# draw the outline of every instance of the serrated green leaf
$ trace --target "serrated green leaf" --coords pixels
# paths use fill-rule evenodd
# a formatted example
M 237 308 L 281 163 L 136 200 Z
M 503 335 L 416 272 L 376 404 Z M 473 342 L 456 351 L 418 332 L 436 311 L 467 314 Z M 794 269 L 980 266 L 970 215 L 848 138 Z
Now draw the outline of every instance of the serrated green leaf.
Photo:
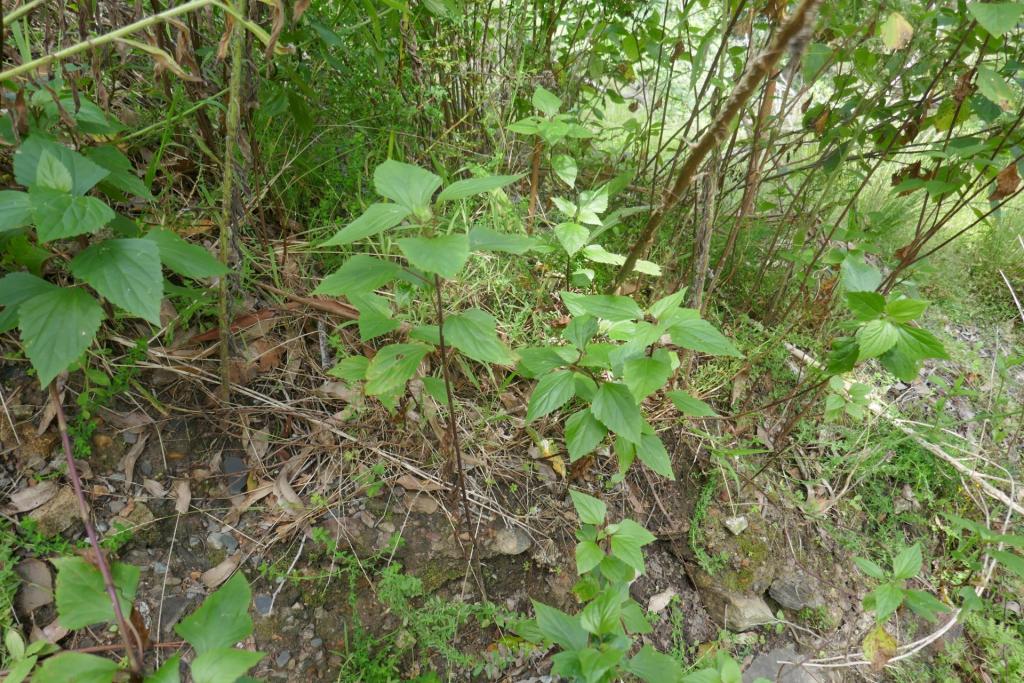
M 922 617 L 933 623 L 937 621 L 937 614 L 940 612 L 949 612 L 950 608 L 931 594 L 920 590 L 905 590 L 905 602 L 909 608 Z
M 228 273 L 229 269 L 212 256 L 206 249 L 198 245 L 191 244 L 170 230 L 164 229 L 153 229 L 144 238 L 155 243 L 158 247 L 160 261 L 163 266 L 174 272 L 189 278 L 198 279 L 222 275 Z
M 96 232 L 116 217 L 114 211 L 102 201 L 93 197 L 85 196 L 75 196 L 68 193 L 39 186 L 30 187 L 29 195 L 36 232 L 40 243 Z
M 153 673 L 145 677 L 144 683 L 180 683 L 180 664 L 181 654 L 175 654 L 166 661 Z
M 573 414 L 566 422 L 564 432 L 566 447 L 572 463 L 593 451 L 604 439 L 608 430 L 593 415 L 589 409 L 585 409 Z
M 562 106 L 562 102 L 560 98 L 542 86 L 538 85 L 535 90 L 532 97 L 532 102 L 535 108 L 544 114 L 549 117 L 553 116 L 558 113 Z
M 897 324 L 897 330 L 900 336 L 896 346 L 911 359 L 918 360 L 929 358 L 947 359 L 949 357 L 943 345 L 932 333 L 927 330 L 906 324 Z
M 681 347 L 712 355 L 718 355 L 736 357 L 743 356 L 730 340 L 705 320 L 692 316 L 684 317 L 677 314 L 671 318 L 671 322 L 668 331 L 673 343 Z M 680 309 L 681 313 L 692 309 Z
M 639 402 L 664 386 L 672 375 L 673 371 L 668 352 L 663 349 L 659 349 L 649 357 L 644 356 L 627 360 L 624 365 L 623 380 L 632 393 L 635 399 Z
M 0 279 L 0 303 L 4 308 L 0 315 L 0 333 L 14 329 L 18 323 L 18 309 L 22 303 L 38 295 L 57 289 L 55 285 L 26 272 L 12 272 Z
M 55 288 L 24 301 L 19 307 L 19 327 L 26 354 L 36 370 L 41 385 L 45 387 L 61 372 L 78 359 L 92 343 L 105 314 L 99 303 L 82 288 Z
M 36 170 L 35 184 L 40 187 L 44 187 L 66 193 L 70 193 L 73 187 L 73 180 L 70 172 L 53 154 L 44 150 L 41 154 Z
M 848 306 L 856 319 L 862 321 L 869 321 L 880 317 L 886 310 L 886 305 L 885 298 L 881 295 L 875 292 L 861 291 L 847 292 L 846 297 Z
M 57 569 L 55 599 L 60 624 L 69 629 L 77 629 L 100 623 L 113 622 L 115 618 L 114 611 L 99 569 L 81 557 L 62 557 L 51 560 Z M 124 615 L 130 614 L 140 575 L 139 567 L 116 562 L 111 565 L 111 573 L 122 611 Z
M 912 578 L 920 572 L 923 560 L 920 543 L 917 543 L 904 549 L 893 558 L 892 568 L 894 578 L 899 580 Z
M 684 391 L 678 390 L 670 391 L 666 394 L 680 412 L 689 417 L 713 417 L 718 415 L 706 402 L 696 398 Z
M 614 322 L 626 320 L 634 320 L 643 317 L 643 312 L 634 300 L 625 296 L 613 295 L 585 295 L 564 291 L 559 294 L 572 316 L 590 315 Z
M 575 489 L 570 488 L 569 491 L 571 499 L 581 523 L 598 526 L 604 523 L 607 513 L 607 506 L 603 501 Z
M 684 288 L 674 293 L 661 298 L 650 306 L 648 311 L 651 316 L 659 320 L 673 313 L 679 309 L 688 289 Z
M 860 327 L 856 335 L 859 348 L 858 360 L 863 360 L 878 357 L 893 347 L 898 342 L 900 337 L 897 327 L 887 320 L 873 320 Z
M 428 215 L 434 192 L 440 187 L 442 182 L 440 177 L 420 167 L 392 160 L 388 160 L 378 166 L 374 173 L 374 185 L 377 193 L 403 206 L 416 215 Z
M 642 419 L 637 403 L 629 389 L 625 385 L 611 382 L 601 384 L 592 402 L 591 411 L 596 418 L 610 430 L 635 444 L 640 442 Z
M 192 645 L 199 655 L 230 648 L 250 635 L 253 629 L 253 621 L 248 612 L 252 596 L 249 583 L 241 572 L 237 572 L 216 591 L 207 597 L 195 612 L 181 620 L 174 628 L 175 632 Z
M 413 266 L 429 273 L 435 273 L 446 279 L 453 279 L 467 262 L 470 253 L 468 236 L 462 232 L 430 238 L 424 237 L 401 238 L 396 241 L 400 249 Z
M 575 186 L 578 171 L 576 161 L 568 155 L 560 154 L 553 157 L 551 162 L 553 170 L 558 178 L 571 188 Z
M 24 192 L 9 190 L 0 191 L 0 233 L 16 230 L 32 222 L 32 211 L 30 198 L 28 194 Z
M 343 228 L 320 246 L 326 247 L 346 245 L 381 233 L 399 224 L 411 213 L 410 209 L 400 204 L 386 203 L 373 203 L 360 216 Z
M 856 339 L 848 337 L 841 337 L 834 340 L 832 344 L 832 348 L 827 359 L 827 371 L 832 374 L 840 374 L 851 371 L 856 364 L 860 350 Z
M 631 567 L 639 574 L 644 574 L 645 568 L 642 548 L 646 545 L 653 542 L 655 538 L 650 532 L 632 520 L 626 519 L 615 525 L 614 531 L 610 528 L 612 555 Z
M 620 590 L 615 586 L 608 586 L 584 607 L 580 614 L 580 623 L 583 628 L 590 633 L 600 637 L 612 633 L 620 623 L 621 605 L 623 598 Z
M 881 580 L 886 578 L 886 573 L 884 569 L 876 563 L 869 559 L 858 557 L 854 557 L 853 560 L 854 564 L 863 572 L 870 577 Z
M 904 598 L 904 590 L 899 586 L 893 583 L 884 583 L 869 594 L 865 600 L 871 598 L 871 609 L 875 611 L 877 623 L 883 623 L 893 613 L 897 610 L 902 603 Z
M 363 356 L 350 356 L 339 360 L 335 367 L 330 370 L 328 374 L 346 381 L 351 382 L 361 381 L 365 379 L 369 363 L 369 359 Z
M 473 308 L 445 319 L 444 330 L 446 341 L 465 355 L 479 362 L 510 366 L 515 360 L 507 346 L 497 337 L 495 317 L 481 310 Z
M 573 318 L 563 331 L 562 336 L 574 346 L 578 349 L 583 350 L 598 331 L 598 322 L 593 316 L 586 315 Z
M 381 348 L 367 366 L 365 393 L 372 396 L 392 396 L 402 392 L 407 381 L 413 377 L 422 359 L 430 350 L 429 345 L 418 343 L 407 343 L 403 344 L 394 344 Z
M 679 681 L 682 675 L 679 664 L 670 656 L 659 652 L 649 645 L 645 645 L 630 659 L 626 662 L 623 668 L 646 683 L 665 683 Z M 715 681 L 717 683 L 717 675 Z
M 675 480 L 670 457 L 661 440 L 656 434 L 642 434 L 640 442 L 636 447 L 636 456 L 646 465 L 658 474 L 670 480 Z
M 204 652 L 195 658 L 191 665 L 191 671 L 194 683 L 225 683 L 229 681 L 235 681 L 247 671 L 263 659 L 265 653 L 232 648 L 222 648 Z
M 576 358 L 577 354 L 573 349 L 566 347 L 531 347 L 518 349 L 517 353 L 519 357 L 519 371 L 527 377 L 538 377 L 552 370 L 567 366 Z
M 436 199 L 439 204 L 448 201 L 455 201 L 479 194 L 496 190 L 523 178 L 525 174 L 499 175 L 468 179 L 457 181 L 446 187 Z
M 527 423 L 543 417 L 560 408 L 572 398 L 575 393 L 575 385 L 573 373 L 567 370 L 562 370 L 544 375 L 536 385 L 529 400 L 526 418 Z
M 843 260 L 840 267 L 842 285 L 847 292 L 862 291 L 874 291 L 881 284 L 882 278 L 881 274 L 877 268 L 865 262 L 862 256 L 849 253 Z
M 358 254 L 347 260 L 338 270 L 324 278 L 312 293 L 316 295 L 341 296 L 372 291 L 398 278 L 402 272 L 401 267 L 391 262 L 362 254 Z
M 116 661 L 94 655 L 75 652 L 63 652 L 52 657 L 45 659 L 33 677 L 33 683 L 62 683 L 66 682 L 83 683 L 111 683 L 119 667 Z
M 535 250 L 540 246 L 540 241 L 536 238 L 524 235 L 497 232 L 485 226 L 479 226 L 471 230 L 469 234 L 470 250 L 475 251 L 501 252 L 519 255 Z
M 37 135 L 30 135 L 14 153 L 14 165 L 15 179 L 19 184 L 31 188 L 39 185 L 38 173 L 41 160 L 45 153 L 51 155 L 68 171 L 72 180 L 71 194 L 81 196 L 109 175 L 108 171 L 94 163 L 82 155 L 65 146 Z
M 130 160 L 114 146 L 106 145 L 107 146 L 92 147 L 85 151 L 86 157 L 110 173 L 101 182 L 101 188 L 112 187 L 128 195 L 133 195 L 150 201 L 154 198 L 146 184 L 135 174 L 135 170 Z
M 70 270 L 76 277 L 90 285 L 106 299 L 128 312 L 156 325 L 160 325 L 160 305 L 163 294 L 163 282 L 161 270 L 159 248 L 155 242 L 145 239 L 111 239 L 91 245 L 77 255 L 70 263 Z
M 595 567 L 604 559 L 605 555 L 604 551 L 593 541 L 584 541 L 577 544 L 575 551 L 575 556 L 578 574 L 582 575 L 590 571 Z
M 895 322 L 907 322 L 917 318 L 924 313 L 928 305 L 926 301 L 905 298 L 888 302 L 885 307 L 885 312 L 889 319 Z
M 590 238 L 590 233 L 587 228 L 577 223 L 569 222 L 564 222 L 557 225 L 553 230 L 556 237 L 562 247 L 569 256 L 573 256 L 582 249 L 586 245 Z
M 1024 13 L 1024 3 L 1018 2 L 995 2 L 991 3 L 973 2 L 967 4 L 967 9 L 984 29 L 992 35 L 998 37 L 1014 29 Z
M 534 600 L 533 604 L 538 627 L 545 638 L 569 650 L 578 650 L 586 647 L 588 636 L 586 632 L 580 625 L 578 617 L 571 616 L 555 608 L 550 607 Z

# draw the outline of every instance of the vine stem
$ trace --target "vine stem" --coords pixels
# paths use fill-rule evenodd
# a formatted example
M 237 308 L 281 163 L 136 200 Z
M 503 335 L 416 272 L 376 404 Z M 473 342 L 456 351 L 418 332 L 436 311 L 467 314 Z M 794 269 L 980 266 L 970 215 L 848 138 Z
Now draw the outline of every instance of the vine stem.
M 124 616 L 116 591 L 111 571 L 103 552 L 94 526 L 91 521 L 89 505 L 86 499 L 75 461 L 74 454 L 68 431 L 66 417 L 57 386 L 57 379 L 50 384 L 49 390 L 51 401 L 54 406 L 68 471 L 78 504 L 80 516 L 82 520 L 108 595 L 112 603 L 114 613 L 133 673 L 141 675 L 142 669 L 142 643 L 136 630 Z
M 487 602 L 487 597 L 479 557 L 478 538 L 472 524 L 461 448 L 454 413 L 454 398 L 448 363 L 447 347 L 444 336 L 444 315 L 442 295 L 442 279 L 435 274 L 435 299 L 438 324 L 439 350 L 448 406 L 447 417 L 449 437 L 457 468 L 459 489 L 462 503 L 464 523 L 472 543 L 472 567 L 481 595 L 481 600 Z

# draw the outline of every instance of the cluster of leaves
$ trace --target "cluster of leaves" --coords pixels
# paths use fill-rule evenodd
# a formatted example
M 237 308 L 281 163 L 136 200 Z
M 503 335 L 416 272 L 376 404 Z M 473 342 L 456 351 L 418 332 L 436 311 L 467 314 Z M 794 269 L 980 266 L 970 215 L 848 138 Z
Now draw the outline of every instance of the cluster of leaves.
M 251 589 L 243 574 L 239 572 L 212 594 L 191 614 L 175 626 L 175 630 L 196 652 L 190 666 L 192 679 L 198 683 L 219 683 L 251 680 L 243 675 L 264 657 L 263 653 L 239 649 L 234 646 L 252 633 L 253 623 L 248 611 L 251 600 Z M 58 647 L 39 640 L 26 648 L 19 633 L 11 629 L 5 635 L 5 643 L 13 660 L 5 680 L 14 683 L 24 681 L 34 668 L 33 683 L 53 683 L 76 680 L 110 683 L 121 669 L 118 662 L 101 656 L 78 652 L 60 652 Z M 114 608 L 106 592 L 102 576 L 97 567 L 81 557 L 63 557 L 52 560 L 57 569 L 55 599 L 59 622 L 65 628 L 74 630 L 114 622 Z M 130 615 L 141 572 L 136 566 L 114 562 L 111 570 L 122 613 Z M 145 683 L 179 683 L 181 655 L 176 654 L 145 679 Z
M 956 553 L 973 571 L 982 570 L 981 558 L 983 554 L 991 558 L 1002 567 L 1024 580 L 1024 557 L 1004 548 L 1009 547 L 1024 553 L 1024 536 L 1012 534 L 1004 534 L 993 531 L 985 525 L 947 512 L 942 513 L 952 525 L 955 535 L 963 546 Z M 972 586 L 963 586 L 959 592 L 964 601 L 964 607 L 974 609 L 980 606 L 980 601 Z M 967 538 L 962 535 L 963 531 L 972 532 Z
M 905 582 L 919 574 L 922 567 L 922 553 L 920 543 L 903 549 L 892 558 L 891 571 L 886 570 L 872 560 L 859 557 L 854 558 L 854 562 L 860 570 L 870 577 L 883 582 L 864 597 L 863 604 L 864 608 L 875 613 L 876 621 L 881 625 L 904 603 L 916 613 L 934 623 L 937 613 L 949 611 L 949 607 L 929 593 L 919 590 L 906 588 Z

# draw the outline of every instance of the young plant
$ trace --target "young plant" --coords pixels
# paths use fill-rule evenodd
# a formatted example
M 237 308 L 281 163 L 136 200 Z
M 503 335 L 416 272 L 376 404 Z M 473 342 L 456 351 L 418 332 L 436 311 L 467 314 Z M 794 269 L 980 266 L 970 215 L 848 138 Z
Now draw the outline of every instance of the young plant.
M 902 550 L 893 557 L 890 571 L 885 570 L 881 566 L 869 559 L 857 557 L 853 559 L 858 568 L 868 576 L 883 582 L 866 596 L 862 602 L 865 609 L 875 612 L 876 622 L 882 625 L 901 605 L 905 604 L 916 613 L 929 621 L 935 622 L 938 612 L 950 611 L 949 607 L 927 592 L 906 588 L 906 581 L 918 575 L 922 566 L 922 556 L 920 544 L 915 544 Z

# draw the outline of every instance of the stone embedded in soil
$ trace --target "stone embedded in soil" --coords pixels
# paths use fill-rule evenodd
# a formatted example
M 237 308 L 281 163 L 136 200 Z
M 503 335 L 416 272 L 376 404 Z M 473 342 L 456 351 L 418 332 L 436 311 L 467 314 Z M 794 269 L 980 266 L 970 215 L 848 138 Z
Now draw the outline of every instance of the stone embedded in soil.
M 831 680 L 824 671 L 817 672 L 794 665 L 785 665 L 778 663 L 784 661 L 798 662 L 803 658 L 794 651 L 792 647 L 777 648 L 754 659 L 742 675 L 742 683 L 752 683 L 760 677 L 778 683 L 822 683 Z
M 78 504 L 76 496 L 70 487 L 61 487 L 54 497 L 38 508 L 29 513 L 29 517 L 35 520 L 38 524 L 38 530 L 41 534 L 49 536 L 60 534 L 69 528 L 79 517 Z
M 275 664 L 279 667 L 285 667 L 291 659 L 291 654 L 289 650 L 283 650 L 278 653 L 275 659 Z
M 724 519 L 723 523 L 728 530 L 734 535 L 738 535 L 748 528 L 749 524 L 747 518 L 744 516 L 735 516 Z
M 222 465 L 222 470 L 227 476 L 228 483 L 227 486 L 229 495 L 237 495 L 244 491 L 246 483 L 246 477 L 245 473 L 248 468 L 245 462 L 240 458 L 234 455 L 230 455 L 223 458 Z
M 499 529 L 495 534 L 493 541 L 489 544 L 494 551 L 503 555 L 518 555 L 526 551 L 531 546 L 532 542 L 528 534 L 519 528 L 510 530 L 508 529 Z
M 792 573 L 779 576 L 772 583 L 769 589 L 769 595 L 784 608 L 797 611 L 802 609 L 823 607 L 825 603 L 818 580 L 814 577 L 802 571 L 798 570 Z
M 257 595 L 254 599 L 253 604 L 257 613 L 263 616 L 266 616 L 270 614 L 270 610 L 272 606 L 272 596 L 268 595 Z
M 222 532 L 211 532 L 207 538 L 207 543 L 213 548 L 217 550 L 223 550 L 232 555 L 238 548 L 238 541 L 230 534 Z
M 184 596 L 172 596 L 164 599 L 161 609 L 161 628 L 165 633 L 169 633 L 173 627 L 182 617 L 193 600 Z
M 723 621 L 728 629 L 742 632 L 765 624 L 774 622 L 775 618 L 769 606 L 759 597 L 747 597 L 735 595 L 727 595 Z

